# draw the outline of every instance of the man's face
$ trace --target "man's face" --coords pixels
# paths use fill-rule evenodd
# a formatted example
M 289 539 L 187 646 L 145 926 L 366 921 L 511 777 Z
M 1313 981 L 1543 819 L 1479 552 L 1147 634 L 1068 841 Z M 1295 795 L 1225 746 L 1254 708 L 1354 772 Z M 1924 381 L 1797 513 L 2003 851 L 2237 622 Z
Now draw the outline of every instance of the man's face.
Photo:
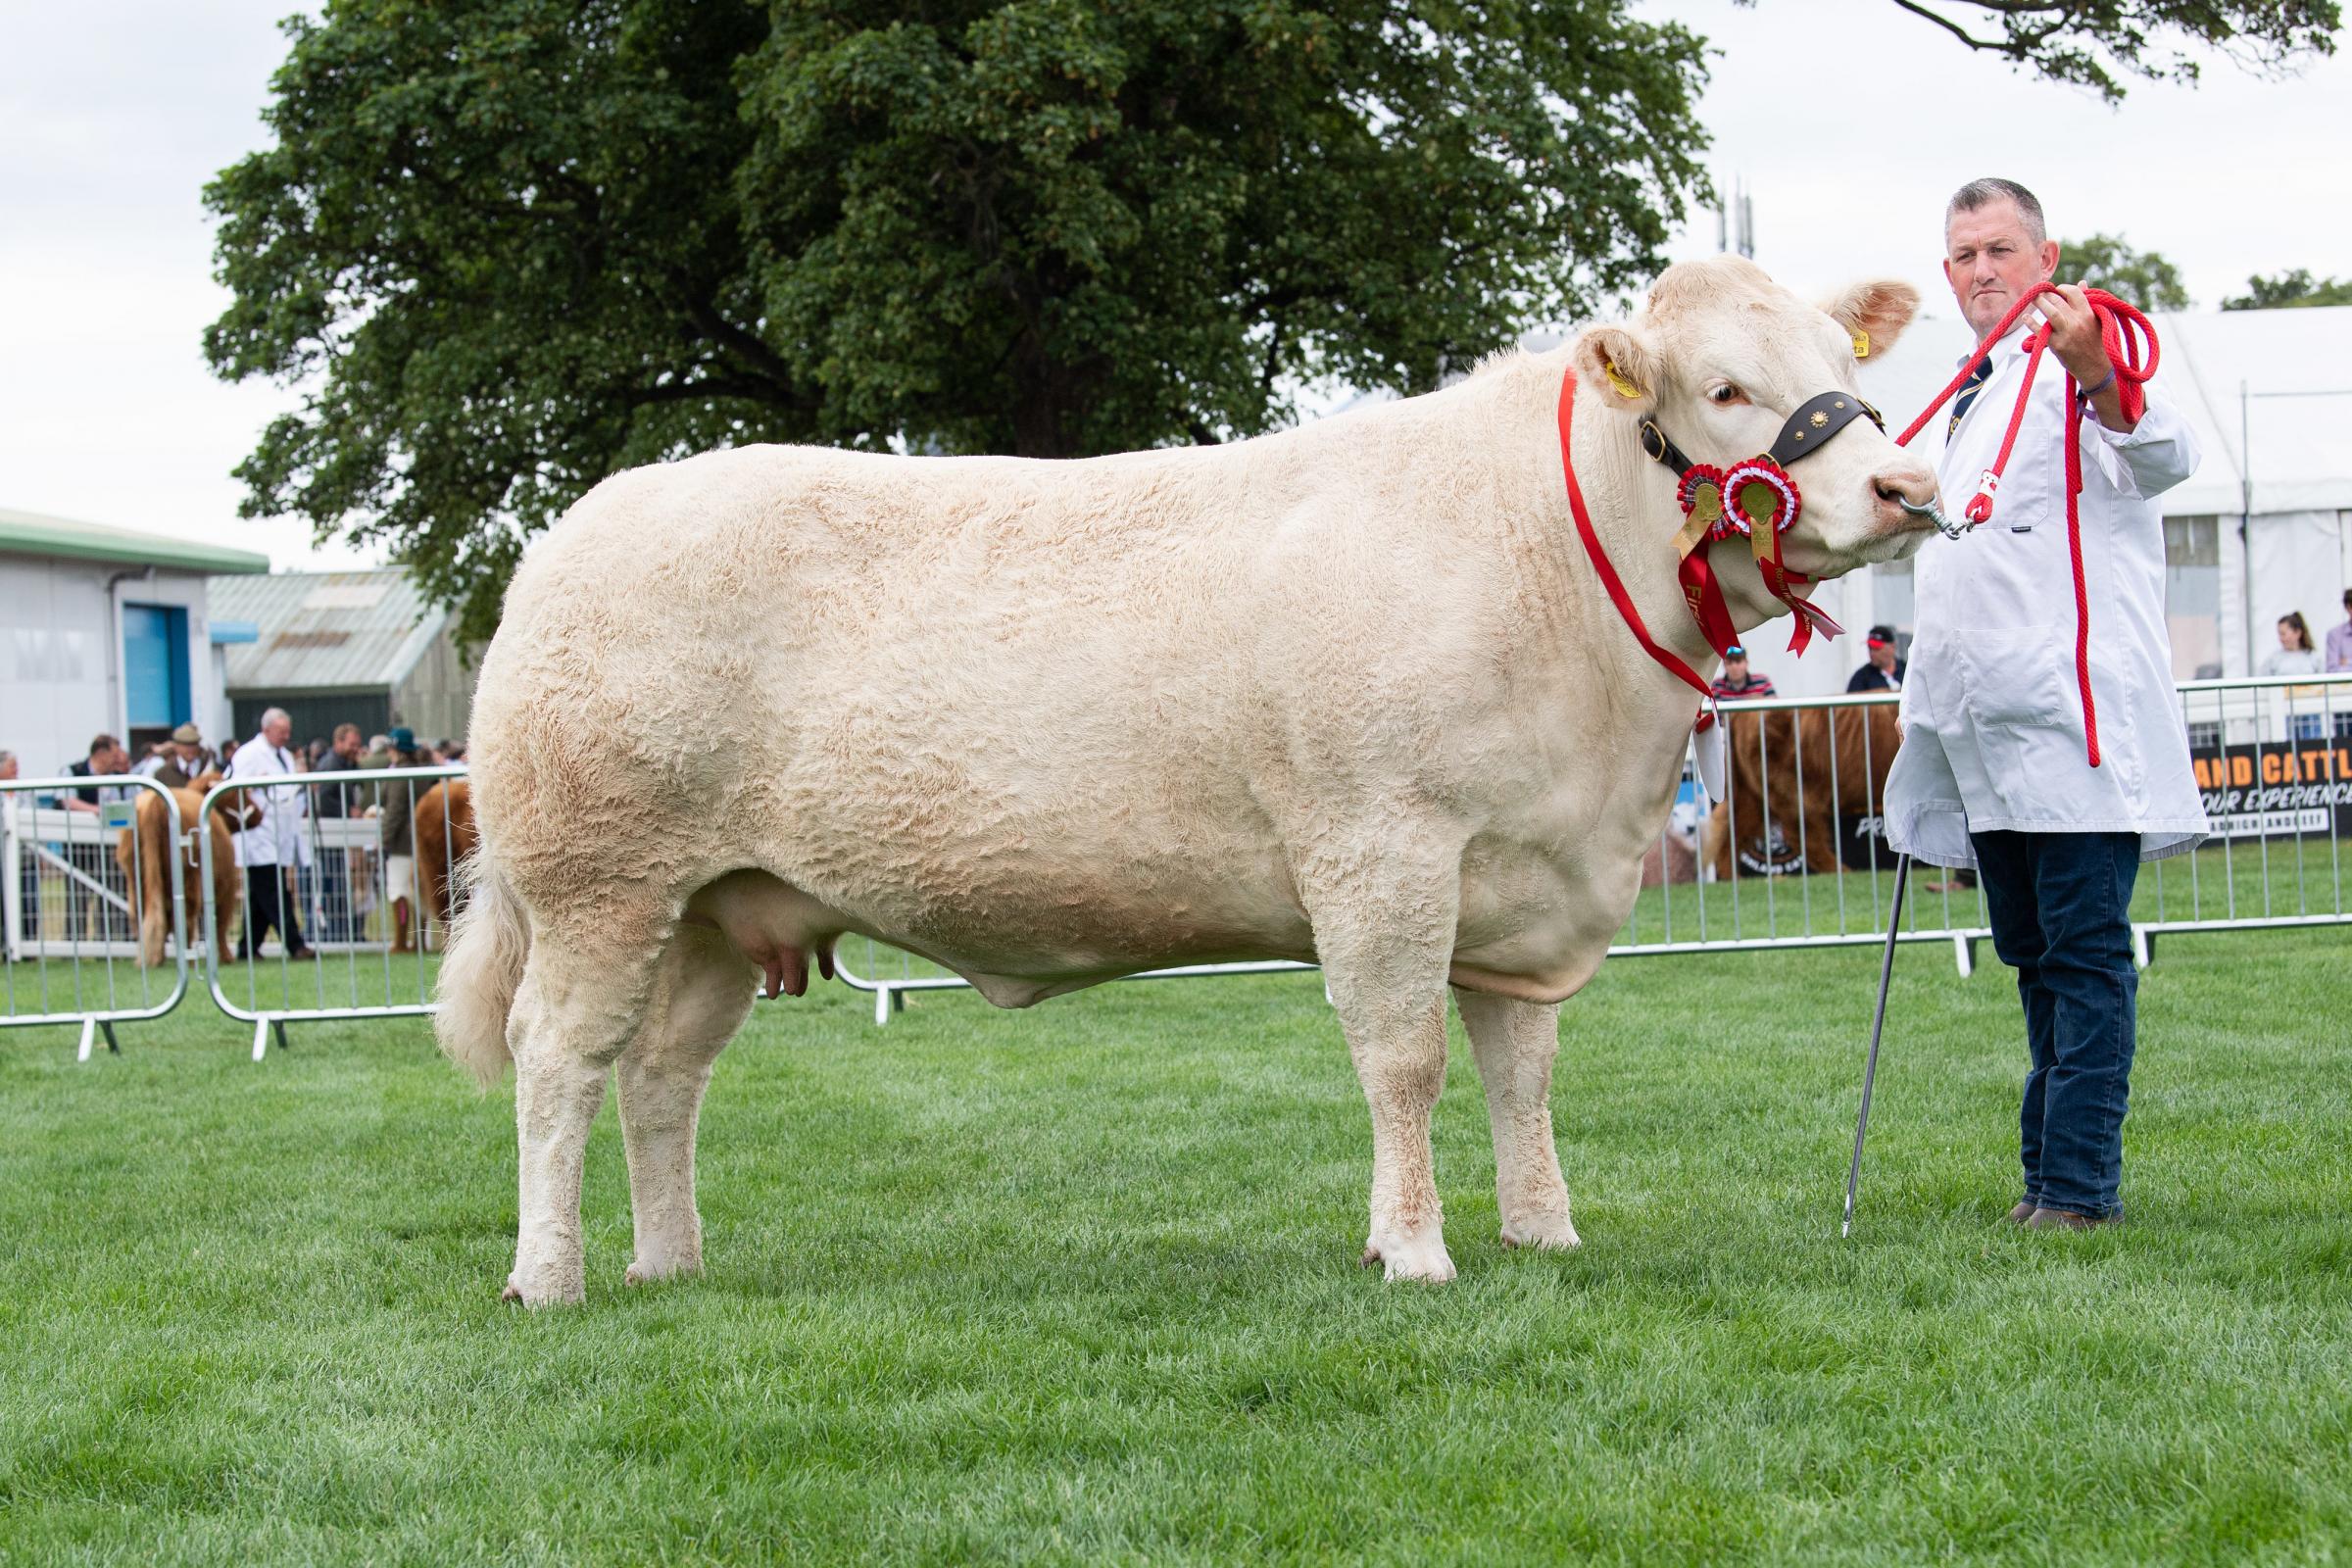
M 198 744 L 174 741 L 170 744 L 170 751 L 184 768 L 193 765 L 199 757 L 201 748 Z
M 2057 245 L 2045 239 L 2036 245 L 2015 201 L 2003 197 L 1975 209 L 1953 213 L 1947 223 L 1944 270 L 1963 315 L 1980 338 L 1989 332 L 2030 287 L 2054 275 L 2059 254 Z
M 12 756 L 0 760 L 0 781 L 12 780 L 18 777 L 19 765 L 17 759 Z
M 92 759 L 93 771 L 106 774 L 119 774 L 127 770 L 129 760 L 127 751 L 120 745 Z
M 1896 655 L 1894 647 L 1888 643 L 1877 643 L 1870 646 L 1870 661 L 1883 671 L 1891 671 L 1895 662 Z
M 279 717 L 264 721 L 263 734 L 266 743 L 274 748 L 282 748 L 290 737 L 291 729 L 290 718 Z
M 336 736 L 332 748 L 338 756 L 348 760 L 356 760 L 362 752 L 362 738 L 354 732 Z
M 1744 656 L 1727 657 L 1725 663 L 1725 677 L 1735 683 L 1744 682 L 1748 674 L 1748 662 Z

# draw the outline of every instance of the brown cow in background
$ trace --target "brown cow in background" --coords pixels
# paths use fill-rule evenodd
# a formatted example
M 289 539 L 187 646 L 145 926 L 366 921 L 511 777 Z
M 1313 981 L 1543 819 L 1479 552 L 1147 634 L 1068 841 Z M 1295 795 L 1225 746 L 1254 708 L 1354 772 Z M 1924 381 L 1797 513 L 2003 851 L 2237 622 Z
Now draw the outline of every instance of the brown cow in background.
M 1851 708 L 1744 711 L 1726 714 L 1730 801 L 1712 808 L 1702 857 L 1713 863 L 1720 878 L 1734 875 L 1735 850 L 1740 874 L 1835 871 L 1839 868 L 1841 840 L 1857 830 L 1859 819 L 1882 813 L 1885 782 L 1900 739 L 1896 705 L 1890 703 Z M 1893 855 L 1881 848 L 1880 864 L 1891 870 Z M 1738 824 L 1738 845 L 1732 843 L 1731 823 Z M 1868 869 L 1867 858 L 1853 868 Z
M 171 880 L 174 865 L 181 878 L 187 924 L 192 931 L 201 927 L 203 889 L 200 849 L 191 833 L 183 845 L 172 844 L 168 808 L 155 792 L 136 790 L 135 829 L 123 829 L 116 846 L 116 860 L 123 875 L 125 895 L 140 902 L 140 967 L 154 967 L 164 962 L 171 922 Z M 212 839 L 216 924 L 211 940 L 224 962 L 236 955 L 228 939 L 241 906 L 242 877 L 235 860 L 230 825 L 223 817 L 234 798 L 225 798 L 204 824 Z M 190 787 L 172 789 L 182 825 L 197 822 L 205 795 L 222 776 L 216 770 L 202 773 Z
M 416 803 L 414 821 L 415 851 L 423 906 L 419 912 L 417 938 L 419 952 L 429 950 L 429 924 L 436 919 L 445 924 L 455 918 L 456 880 L 452 873 L 457 863 L 472 852 L 477 840 L 468 780 L 459 778 L 439 782 Z

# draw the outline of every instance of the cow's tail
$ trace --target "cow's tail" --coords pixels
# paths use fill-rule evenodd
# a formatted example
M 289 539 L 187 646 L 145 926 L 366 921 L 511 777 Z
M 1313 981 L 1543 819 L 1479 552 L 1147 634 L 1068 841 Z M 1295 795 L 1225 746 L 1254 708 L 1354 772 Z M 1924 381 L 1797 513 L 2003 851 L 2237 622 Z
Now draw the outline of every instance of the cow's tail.
M 531 941 L 528 913 L 482 842 L 456 868 L 462 903 L 453 924 L 436 990 L 435 1033 L 443 1053 L 488 1088 L 502 1076 L 510 1058 L 506 1038 L 508 1017 L 522 975 Z

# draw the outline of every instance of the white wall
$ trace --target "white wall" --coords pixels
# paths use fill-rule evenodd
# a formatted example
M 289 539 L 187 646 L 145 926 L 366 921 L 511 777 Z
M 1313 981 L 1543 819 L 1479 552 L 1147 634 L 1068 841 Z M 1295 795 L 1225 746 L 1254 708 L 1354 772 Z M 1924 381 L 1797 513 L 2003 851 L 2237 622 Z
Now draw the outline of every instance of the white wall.
M 202 575 L 157 570 L 151 578 L 113 563 L 9 555 L 0 556 L 0 748 L 17 752 L 24 776 L 54 775 L 86 755 L 88 740 L 102 729 L 121 737 L 124 732 L 120 606 L 131 603 L 179 606 L 187 612 L 192 710 L 202 725 L 217 710 L 225 714 L 206 620 L 205 581 Z

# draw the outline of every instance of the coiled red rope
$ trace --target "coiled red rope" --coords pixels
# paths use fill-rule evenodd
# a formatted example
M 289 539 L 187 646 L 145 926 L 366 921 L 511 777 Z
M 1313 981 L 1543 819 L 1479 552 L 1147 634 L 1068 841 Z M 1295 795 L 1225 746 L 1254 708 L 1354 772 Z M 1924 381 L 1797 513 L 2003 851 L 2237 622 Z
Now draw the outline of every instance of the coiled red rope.
M 2083 293 L 2095 316 L 2125 418 L 2134 424 L 2145 414 L 2147 385 L 2159 364 L 2160 348 L 2153 326 L 2141 311 L 2102 289 L 2086 288 Z M 2066 439 L 2067 527 L 2077 617 L 2076 671 L 2085 729 L 2088 765 L 2096 769 L 2101 761 L 2088 662 L 2088 608 L 2078 501 L 2082 487 L 2081 444 L 2083 400 L 2071 371 L 2066 382 Z M 1998 453 L 1964 511 L 1969 521 L 1979 526 L 1990 520 L 2000 478 L 2013 451 L 2030 402 L 2034 377 L 2049 341 L 2047 325 L 2027 336 L 2028 367 Z M 1905 446 L 1959 390 L 2020 318 L 2039 298 L 2061 292 L 2054 283 L 2042 282 L 2028 290 L 2004 316 L 1943 390 L 1896 439 Z

